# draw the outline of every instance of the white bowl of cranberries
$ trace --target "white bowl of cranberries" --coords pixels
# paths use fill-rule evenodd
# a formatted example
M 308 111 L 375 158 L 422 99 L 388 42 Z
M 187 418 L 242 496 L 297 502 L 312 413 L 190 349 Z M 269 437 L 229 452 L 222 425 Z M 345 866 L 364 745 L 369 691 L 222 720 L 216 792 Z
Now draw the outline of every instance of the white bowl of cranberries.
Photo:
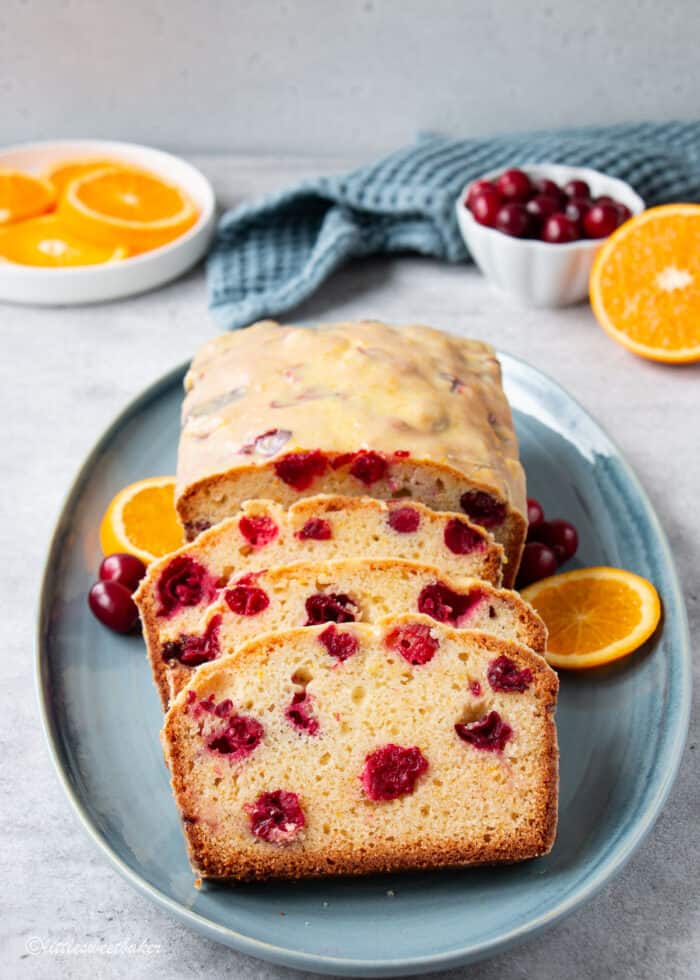
M 488 279 L 528 305 L 543 307 L 565 306 L 587 298 L 589 276 L 594 257 L 601 244 L 619 225 L 644 209 L 644 202 L 627 183 L 590 169 L 550 164 L 533 164 L 489 173 L 465 186 L 456 203 L 457 219 L 466 244 L 474 261 Z

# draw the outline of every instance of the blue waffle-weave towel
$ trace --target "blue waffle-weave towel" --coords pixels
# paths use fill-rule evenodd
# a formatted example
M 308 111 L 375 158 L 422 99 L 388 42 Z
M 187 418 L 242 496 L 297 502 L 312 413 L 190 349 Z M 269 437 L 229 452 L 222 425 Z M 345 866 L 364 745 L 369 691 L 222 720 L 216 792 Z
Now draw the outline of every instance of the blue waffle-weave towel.
M 649 205 L 675 201 L 700 201 L 700 123 L 641 124 L 516 135 L 477 140 L 424 139 L 377 162 L 344 175 L 311 179 L 255 202 L 243 205 L 223 215 L 207 268 L 211 310 L 223 327 L 233 329 L 288 310 L 310 295 L 335 269 L 353 257 L 409 250 L 453 262 L 469 258 L 454 216 L 454 201 L 465 183 L 490 170 L 530 162 L 552 162 L 591 167 L 629 182 Z

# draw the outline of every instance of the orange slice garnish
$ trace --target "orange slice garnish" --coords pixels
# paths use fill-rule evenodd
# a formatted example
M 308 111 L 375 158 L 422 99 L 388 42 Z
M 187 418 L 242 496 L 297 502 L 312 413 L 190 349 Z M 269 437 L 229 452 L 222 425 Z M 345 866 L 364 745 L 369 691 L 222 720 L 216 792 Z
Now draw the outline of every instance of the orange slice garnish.
M 48 167 L 43 174 L 44 179 L 53 185 L 59 198 L 64 192 L 67 186 L 74 180 L 96 171 L 108 168 L 120 168 L 129 169 L 128 165 L 116 160 L 88 159 L 74 159 L 62 160 Z
M 78 235 L 101 245 L 126 245 L 132 254 L 149 250 L 163 245 L 182 235 L 196 222 L 198 215 L 197 207 L 184 192 L 154 175 L 140 171 L 112 167 L 85 174 L 67 185 L 59 209 L 69 227 Z
M 126 258 L 129 252 L 124 247 L 100 246 L 80 239 L 67 229 L 61 218 L 55 215 L 48 215 L 14 224 L 0 231 L 0 260 L 22 265 L 58 268 L 101 264 Z
M 0 169 L 0 227 L 46 213 L 54 207 L 56 200 L 56 192 L 50 183 L 42 179 L 20 171 Z
M 610 336 L 631 351 L 645 358 L 670 363 L 684 363 L 700 360 L 700 205 L 674 204 L 649 209 L 626 222 L 602 245 L 593 264 L 590 281 L 590 300 L 596 318 Z
M 521 594 L 535 609 L 545 622 L 549 635 L 545 658 L 552 667 L 579 670 L 599 666 L 624 657 L 640 647 L 653 633 L 660 619 L 661 609 L 659 597 L 653 585 L 643 578 L 625 570 L 607 567 L 592 567 L 551 576 L 529 586 Z
M 116 494 L 107 509 L 100 525 L 100 544 L 105 555 L 117 552 L 126 552 L 137 556 L 146 564 L 180 547 L 184 542 L 182 527 L 178 521 L 174 504 L 175 477 L 164 476 L 145 479 L 129 485 Z

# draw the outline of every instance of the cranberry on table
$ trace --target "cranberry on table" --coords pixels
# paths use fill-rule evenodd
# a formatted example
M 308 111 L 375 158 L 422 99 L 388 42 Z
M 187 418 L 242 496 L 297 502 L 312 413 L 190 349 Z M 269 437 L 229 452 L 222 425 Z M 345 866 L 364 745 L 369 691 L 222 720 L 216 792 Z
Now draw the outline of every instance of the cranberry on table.
M 531 541 L 525 545 L 517 578 L 516 587 L 520 589 L 534 582 L 547 577 L 556 573 L 558 566 L 556 554 L 548 545 L 538 541 Z
M 576 529 L 570 522 L 560 519 L 546 521 L 538 530 L 538 540 L 549 547 L 555 553 L 558 563 L 563 563 L 575 555 L 578 547 L 578 535 Z
M 98 581 L 91 589 L 88 596 L 89 607 L 94 615 L 102 624 L 116 632 L 127 633 L 133 630 L 138 621 L 138 611 L 131 594 L 128 588 L 116 581 Z
M 495 190 L 490 180 L 477 180 L 469 187 L 465 201 L 466 206 L 471 209 L 475 198 L 484 191 L 488 192 Z
M 517 169 L 511 169 L 506 171 L 497 178 L 495 182 L 495 186 L 497 190 L 504 199 L 514 202 L 524 202 L 532 195 L 532 185 L 529 177 L 524 171 Z
M 576 223 L 563 213 L 556 213 L 549 216 L 545 221 L 540 236 L 542 241 L 554 244 L 561 244 L 575 241 L 579 239 L 579 232 Z
M 573 198 L 583 197 L 590 198 L 590 188 L 586 181 L 579 179 L 572 179 L 564 185 L 564 191 L 568 197 Z
M 477 195 L 474 198 L 471 205 L 472 214 L 477 222 L 488 227 L 494 227 L 496 223 L 496 218 L 501 207 L 502 201 L 500 194 L 492 187 L 483 190 Z
M 98 576 L 101 581 L 115 581 L 132 592 L 136 589 L 146 572 L 146 565 L 137 557 L 127 553 L 114 553 L 104 558 L 99 568 Z
M 524 205 L 515 203 L 510 203 L 502 205 L 498 212 L 496 220 L 496 228 L 500 231 L 512 237 L 522 238 L 526 236 L 530 228 L 530 218 Z
M 612 203 L 595 201 L 584 216 L 583 224 L 586 235 L 591 238 L 605 238 L 614 232 L 620 223 L 620 219 L 616 205 Z
M 527 506 L 528 528 L 531 529 L 537 528 L 543 524 L 545 519 L 544 510 L 541 504 L 535 498 L 527 498 Z

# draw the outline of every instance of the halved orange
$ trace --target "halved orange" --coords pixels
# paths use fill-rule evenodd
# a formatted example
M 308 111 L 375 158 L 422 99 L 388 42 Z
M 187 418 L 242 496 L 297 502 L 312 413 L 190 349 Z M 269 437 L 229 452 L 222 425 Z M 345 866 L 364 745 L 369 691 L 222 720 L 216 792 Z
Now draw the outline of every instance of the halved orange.
M 162 476 L 149 478 L 130 484 L 117 493 L 108 506 L 100 526 L 100 544 L 105 555 L 117 552 L 125 552 L 138 556 L 145 564 L 180 547 L 184 542 L 182 527 L 178 521 L 174 504 L 175 477 Z
M 133 254 L 161 246 L 180 236 L 196 222 L 198 215 L 197 207 L 183 191 L 153 174 L 116 167 L 110 167 L 88 173 L 68 184 L 59 206 L 60 211 L 69 227 L 78 235 L 101 245 L 126 245 Z
M 642 577 L 625 570 L 607 567 L 593 567 L 576 570 L 542 579 L 523 590 L 522 597 L 532 604 L 544 621 L 549 631 L 546 659 L 552 667 L 579 670 L 599 666 L 621 658 L 636 650 L 652 635 L 660 619 L 661 609 L 659 597 L 653 585 Z
M 58 196 L 62 195 L 69 183 L 78 178 L 102 169 L 118 167 L 130 168 L 120 161 L 94 158 L 74 158 L 76 159 L 61 160 L 48 167 L 43 174 L 44 179 L 51 183 L 54 187 Z
M 0 231 L 0 260 L 23 265 L 59 268 L 100 264 L 126 258 L 129 252 L 124 247 L 100 246 L 85 241 L 75 236 L 57 215 L 47 215 L 14 224 Z
M 670 363 L 686 363 L 700 360 L 700 204 L 672 204 L 647 210 L 627 221 L 603 244 L 594 261 L 590 279 L 590 300 L 596 319 L 610 336 L 634 353 L 649 359 Z
M 0 168 L 0 227 L 48 212 L 54 207 L 56 200 L 56 192 L 49 182 L 24 172 Z

